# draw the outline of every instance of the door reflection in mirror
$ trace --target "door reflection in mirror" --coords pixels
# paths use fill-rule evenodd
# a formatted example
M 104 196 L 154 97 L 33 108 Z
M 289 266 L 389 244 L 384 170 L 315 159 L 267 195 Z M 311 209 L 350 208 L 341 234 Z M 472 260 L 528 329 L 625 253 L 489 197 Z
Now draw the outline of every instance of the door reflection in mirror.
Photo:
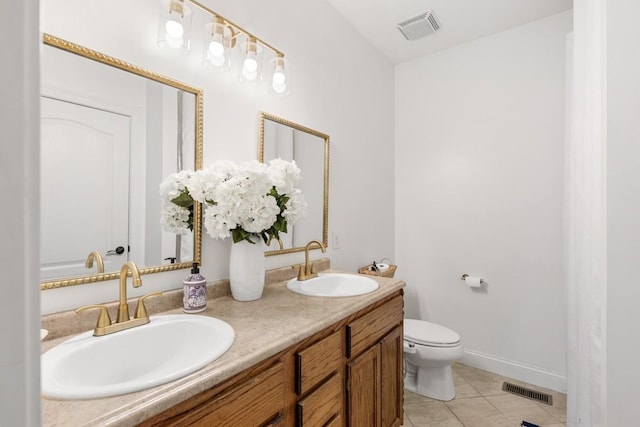
M 103 257 L 105 273 L 116 272 L 125 261 L 133 261 L 142 268 L 174 263 L 190 263 L 196 260 L 193 234 L 176 238 L 175 234 L 163 232 L 160 223 L 159 184 L 166 175 L 182 168 L 196 169 L 197 129 L 197 103 L 196 94 L 45 44 L 42 51 L 41 190 L 41 280 L 55 280 L 96 274 L 95 269 L 88 269 L 85 264 L 88 254 L 95 251 Z M 112 250 L 121 246 L 128 249 L 118 254 Z

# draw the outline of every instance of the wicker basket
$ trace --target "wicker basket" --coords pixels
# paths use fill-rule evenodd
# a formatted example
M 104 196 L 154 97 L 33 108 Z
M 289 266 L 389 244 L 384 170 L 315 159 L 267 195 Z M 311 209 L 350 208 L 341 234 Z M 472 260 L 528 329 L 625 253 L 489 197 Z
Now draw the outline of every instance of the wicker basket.
M 369 268 L 373 265 L 368 265 L 363 267 L 359 269 L 359 273 L 362 274 L 391 278 L 394 276 L 397 266 L 392 264 L 389 264 L 389 268 L 388 270 L 383 272 L 377 271 L 371 271 Z

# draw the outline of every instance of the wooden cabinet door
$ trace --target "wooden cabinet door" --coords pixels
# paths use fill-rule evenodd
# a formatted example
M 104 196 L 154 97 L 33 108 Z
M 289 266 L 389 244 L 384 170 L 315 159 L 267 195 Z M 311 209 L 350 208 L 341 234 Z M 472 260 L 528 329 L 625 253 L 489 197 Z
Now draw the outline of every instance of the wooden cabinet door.
M 402 425 L 403 409 L 403 334 L 402 327 L 398 326 L 380 341 L 381 363 L 381 418 L 383 427 L 396 427 Z
M 381 347 L 378 343 L 352 361 L 347 366 L 348 395 L 347 399 L 348 405 L 348 427 L 381 427 L 381 379 L 380 375 L 381 371 Z

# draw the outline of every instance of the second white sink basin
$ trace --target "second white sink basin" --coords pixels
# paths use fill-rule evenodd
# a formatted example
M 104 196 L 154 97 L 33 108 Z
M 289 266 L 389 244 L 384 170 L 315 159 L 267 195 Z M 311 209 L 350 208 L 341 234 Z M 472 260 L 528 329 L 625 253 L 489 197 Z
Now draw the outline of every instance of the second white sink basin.
M 202 368 L 222 355 L 229 349 L 235 338 L 235 332 L 229 324 L 219 319 L 200 315 L 184 315 L 152 316 L 148 324 L 96 338 L 91 331 L 81 334 L 54 347 L 41 356 L 41 376 L 42 394 L 47 397 L 63 399 L 87 399 L 118 395 L 146 389 L 178 379 Z
M 378 289 L 379 285 L 376 281 L 370 278 L 358 275 L 338 273 L 319 273 L 318 277 L 299 282 L 297 279 L 293 279 L 287 283 L 287 288 L 293 292 L 309 296 L 328 297 L 342 297 L 362 295 L 372 292 Z

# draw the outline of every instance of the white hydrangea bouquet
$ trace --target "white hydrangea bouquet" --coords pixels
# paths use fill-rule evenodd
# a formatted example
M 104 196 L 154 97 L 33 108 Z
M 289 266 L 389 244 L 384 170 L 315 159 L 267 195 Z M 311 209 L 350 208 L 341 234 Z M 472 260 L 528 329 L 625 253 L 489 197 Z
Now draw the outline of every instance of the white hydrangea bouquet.
M 286 233 L 288 224 L 292 225 L 306 213 L 307 204 L 300 190 L 297 186 L 301 178 L 300 170 L 294 161 L 275 159 L 266 164 L 254 160 L 238 164 L 227 161 L 218 161 L 208 168 L 196 171 L 184 171 L 168 176 L 160 186 L 160 190 L 163 206 L 161 222 L 165 230 L 176 233 L 183 233 L 193 229 L 193 200 L 202 203 L 204 207 L 204 225 L 211 238 L 224 239 L 231 236 L 235 243 L 245 240 L 255 244 L 251 237 L 261 237 L 266 244 L 272 237 L 279 240 L 279 233 Z

